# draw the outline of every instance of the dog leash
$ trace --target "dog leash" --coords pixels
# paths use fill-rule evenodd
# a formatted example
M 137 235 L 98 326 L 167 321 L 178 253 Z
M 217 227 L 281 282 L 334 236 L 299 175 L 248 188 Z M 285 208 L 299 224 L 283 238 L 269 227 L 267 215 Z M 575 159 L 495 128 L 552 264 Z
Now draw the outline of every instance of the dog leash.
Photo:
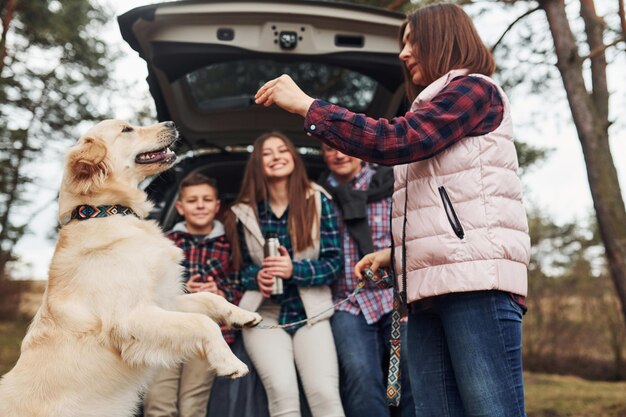
M 304 324 L 321 316 L 327 312 L 334 309 L 339 306 L 345 303 L 361 291 L 362 291 L 365 285 L 365 280 L 360 280 L 357 285 L 355 289 L 345 298 L 336 303 L 332 306 L 325 309 L 311 317 L 294 322 L 282 324 L 268 325 L 262 323 L 262 322 L 252 328 L 259 329 L 283 329 L 292 327 Z
M 373 282 L 380 288 L 388 288 L 393 284 L 393 302 L 392 319 L 390 331 L 390 344 L 389 365 L 387 379 L 386 397 L 388 406 L 399 407 L 401 398 L 401 371 L 400 360 L 401 338 L 401 310 L 403 303 L 403 296 L 398 287 L 395 283 L 389 283 L 387 274 L 383 271 L 380 278 L 376 279 L 372 270 L 368 269 L 362 272 L 369 280 Z
M 395 269 L 395 246 L 392 246 L 391 253 L 391 264 L 394 275 L 393 306 L 391 329 L 390 354 L 388 375 L 387 378 L 387 405 L 399 407 L 401 398 L 401 369 L 400 364 L 401 326 L 400 322 L 401 316 L 400 312 L 402 307 L 406 306 L 407 300 L 406 247 L 407 210 L 409 193 L 405 192 L 404 207 L 404 216 L 402 226 L 401 255 L 402 279 L 402 288 L 400 291 L 397 273 Z M 407 164 L 405 175 L 405 190 L 408 190 L 408 170 L 409 164 Z
M 394 285 L 393 296 L 393 307 L 391 329 L 390 351 L 389 360 L 389 366 L 387 378 L 387 387 L 386 392 L 388 405 L 396 407 L 400 406 L 401 392 L 401 369 L 400 365 L 401 343 L 401 328 L 400 321 L 401 317 L 400 310 L 402 303 L 401 297 Z
M 357 285 L 351 294 L 336 303 L 332 306 L 325 309 L 311 317 L 294 322 L 282 324 L 268 325 L 262 323 L 262 322 L 253 327 L 256 329 L 281 329 L 288 328 L 304 324 L 321 316 L 327 312 L 345 303 L 351 299 L 364 289 L 365 285 L 365 279 L 358 281 Z M 385 286 L 380 285 L 385 283 L 388 277 L 387 273 L 381 274 L 380 278 L 376 278 L 375 273 L 369 269 L 366 269 L 361 272 L 367 279 L 369 281 L 382 288 L 388 288 Z

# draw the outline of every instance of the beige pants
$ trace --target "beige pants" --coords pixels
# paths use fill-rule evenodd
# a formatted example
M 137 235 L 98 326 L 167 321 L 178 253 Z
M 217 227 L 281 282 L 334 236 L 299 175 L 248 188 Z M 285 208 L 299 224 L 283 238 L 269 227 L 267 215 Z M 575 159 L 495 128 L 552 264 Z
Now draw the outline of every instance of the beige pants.
M 301 380 L 313 417 L 344 417 L 339 391 L 338 362 L 332 333 L 329 321 L 325 320 L 310 326 L 305 324 L 292 335 L 281 329 L 244 329 L 243 338 L 246 349 L 263 383 L 268 399 L 269 409 L 271 417 L 301 417 L 296 368 Z M 281 306 L 266 300 L 257 312 L 263 317 L 263 324 L 276 324 Z
M 187 362 L 178 366 L 161 370 L 144 396 L 144 417 L 206 417 L 207 405 L 215 375 L 209 366 L 207 361 L 199 358 L 193 358 Z

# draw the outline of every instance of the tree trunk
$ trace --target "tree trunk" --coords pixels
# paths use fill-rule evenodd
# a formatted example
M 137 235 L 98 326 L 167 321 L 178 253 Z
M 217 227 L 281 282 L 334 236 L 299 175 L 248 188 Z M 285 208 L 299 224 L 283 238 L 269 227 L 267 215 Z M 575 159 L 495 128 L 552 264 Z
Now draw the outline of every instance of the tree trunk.
M 26 149 L 26 141 L 24 140 L 22 147 L 15 152 L 15 165 L 12 170 L 10 180 L 7 185 L 7 200 L 3 208 L 4 210 L 0 215 L 0 243 L 4 243 L 4 247 L 0 247 L 0 276 L 5 276 L 7 263 L 12 260 L 15 242 L 11 239 L 9 231 L 9 221 L 11 216 L 14 203 L 17 202 L 19 192 L 18 190 L 20 179 L 21 168 L 24 160 Z
M 12 20 L 16 5 L 16 0 L 7 0 L 0 3 L 0 12 L 2 27 L 2 32 L 0 36 L 0 75 L 2 71 L 4 66 L 4 59 L 6 55 L 6 37 Z
M 541 5 L 546 14 L 554 42 L 558 69 L 562 77 L 569 104 L 582 148 L 595 210 L 612 280 L 620 303 L 623 316 L 626 322 L 626 211 L 619 184 L 617 173 L 610 150 L 608 136 L 608 93 L 606 83 L 606 60 L 604 51 L 591 59 L 592 71 L 592 94 L 588 92 L 584 84 L 582 64 L 571 28 L 565 12 L 564 0 L 542 0 Z M 603 22 L 595 13 L 594 0 L 581 0 L 581 15 L 585 22 L 585 29 L 590 49 L 602 44 Z

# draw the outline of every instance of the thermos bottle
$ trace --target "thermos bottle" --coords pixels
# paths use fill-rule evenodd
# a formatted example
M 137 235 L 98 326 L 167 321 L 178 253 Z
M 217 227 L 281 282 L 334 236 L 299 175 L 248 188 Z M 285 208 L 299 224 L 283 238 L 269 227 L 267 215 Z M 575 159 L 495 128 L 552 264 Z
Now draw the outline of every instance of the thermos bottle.
M 280 244 L 277 233 L 273 232 L 267 232 L 265 235 L 264 253 L 264 257 L 273 256 L 279 256 L 280 254 L 279 250 Z M 274 277 L 274 282 L 271 294 L 276 295 L 283 294 L 283 280 L 280 278 Z

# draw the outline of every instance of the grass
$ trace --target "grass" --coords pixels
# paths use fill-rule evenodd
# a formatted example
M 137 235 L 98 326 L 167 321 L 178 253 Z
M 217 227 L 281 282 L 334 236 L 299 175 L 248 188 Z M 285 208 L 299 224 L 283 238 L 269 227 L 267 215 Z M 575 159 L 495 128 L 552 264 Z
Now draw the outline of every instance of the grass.
M 525 373 L 525 383 L 527 403 L 527 412 L 529 417 L 626 417 L 626 382 L 614 382 L 588 381 L 577 377 L 546 374 Z
M 626 417 L 626 382 L 608 382 L 588 381 L 577 377 L 546 374 L 540 374 L 525 372 L 525 380 L 527 409 L 528 417 Z M 25 333 L 28 321 L 7 322 L 0 321 L 0 375 L 9 371 L 15 363 L 19 355 L 19 349 L 21 341 Z

